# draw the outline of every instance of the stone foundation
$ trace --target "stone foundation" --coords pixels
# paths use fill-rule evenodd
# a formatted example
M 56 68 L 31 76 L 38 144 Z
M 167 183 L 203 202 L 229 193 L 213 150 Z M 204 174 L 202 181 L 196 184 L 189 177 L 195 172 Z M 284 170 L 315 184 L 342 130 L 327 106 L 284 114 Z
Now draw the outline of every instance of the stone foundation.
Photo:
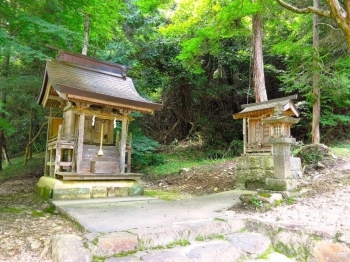
M 275 189 L 271 183 L 275 182 L 276 178 L 274 174 L 274 162 L 272 154 L 262 154 L 255 153 L 257 154 L 249 154 L 242 156 L 237 159 L 236 172 L 236 189 L 244 189 L 253 190 L 266 188 L 267 185 L 269 189 Z M 292 188 L 296 187 L 296 179 L 301 177 L 302 173 L 301 162 L 300 158 L 290 157 L 291 178 L 288 178 L 292 181 L 283 182 L 282 184 L 277 182 L 281 189 L 282 190 L 292 190 Z
M 59 200 L 78 199 L 100 198 L 111 197 L 136 196 L 143 195 L 144 191 L 144 187 L 140 182 L 133 180 L 104 181 L 65 181 L 45 176 L 42 176 L 36 186 L 36 190 L 39 195 L 45 199 Z

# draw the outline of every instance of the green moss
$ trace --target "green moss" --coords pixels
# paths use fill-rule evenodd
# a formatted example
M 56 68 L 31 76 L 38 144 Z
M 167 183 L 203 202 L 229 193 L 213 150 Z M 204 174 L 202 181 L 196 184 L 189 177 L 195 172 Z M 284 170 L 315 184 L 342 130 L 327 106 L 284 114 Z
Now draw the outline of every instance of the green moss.
M 92 261 L 93 262 L 104 262 L 106 259 L 106 257 L 93 256 Z
M 284 244 L 280 242 L 276 244 L 275 249 L 278 252 L 285 255 L 290 258 L 295 257 L 297 255 L 298 255 L 296 251 L 292 248 L 291 248 Z
M 94 238 L 91 242 L 93 245 L 97 246 L 98 244 L 98 238 Z
M 48 187 L 42 187 L 36 186 L 36 191 L 40 197 L 46 200 L 52 198 L 52 189 Z
M 9 207 L 0 207 L 0 212 L 3 213 L 7 212 L 8 213 L 21 213 L 26 210 L 24 209 L 26 208 L 21 208 Z
M 114 257 L 124 257 L 132 255 L 136 253 L 137 251 L 138 250 L 133 250 L 135 251 L 130 251 L 118 253 L 119 254 L 114 255 Z M 141 249 L 139 250 L 138 251 L 142 251 Z
M 176 246 L 185 246 L 190 245 L 190 242 L 186 239 L 184 240 L 177 240 L 167 245 L 166 248 L 174 248 Z
M 258 192 L 258 195 L 265 198 L 270 198 L 271 197 L 271 193 L 265 192 Z
M 46 215 L 44 213 L 36 210 L 32 210 L 32 216 L 35 217 L 43 217 Z
M 200 235 L 195 238 L 196 241 L 203 241 L 216 239 L 223 240 L 225 239 L 225 236 L 221 235 L 212 234 L 207 236 L 202 236 Z
M 257 257 L 257 259 L 268 259 L 268 257 L 271 253 L 275 252 L 274 248 L 270 245 L 266 251 L 262 254 Z
M 164 200 L 168 201 L 181 199 L 185 197 L 180 194 L 181 193 L 175 192 L 167 192 L 155 190 L 145 190 L 144 193 L 145 196 L 154 197 Z

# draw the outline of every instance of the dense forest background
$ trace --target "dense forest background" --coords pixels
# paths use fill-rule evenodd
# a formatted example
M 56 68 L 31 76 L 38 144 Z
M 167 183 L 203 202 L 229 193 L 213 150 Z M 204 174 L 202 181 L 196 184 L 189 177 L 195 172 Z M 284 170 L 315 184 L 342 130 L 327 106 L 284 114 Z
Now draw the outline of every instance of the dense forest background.
M 134 115 L 135 120 L 131 127 L 136 139 L 151 142 L 147 137 L 161 144 L 173 144 L 182 141 L 199 142 L 211 150 L 230 149 L 234 155 L 241 149 L 242 133 L 241 121 L 233 120 L 232 114 L 238 112 L 242 104 L 255 102 L 252 78 L 253 59 L 252 52 L 252 16 L 258 14 L 262 17 L 264 72 L 268 100 L 298 93 L 297 106 L 301 113 L 302 120 L 292 130 L 293 136 L 305 143 L 311 143 L 312 107 L 316 98 L 313 92 L 313 75 L 318 72 L 321 107 L 320 127 L 321 143 L 347 142 L 350 125 L 350 57 L 346 31 L 332 15 L 328 17 L 320 14 L 317 22 L 318 46 L 314 47 L 313 30 L 313 14 L 305 9 L 298 14 L 287 9 L 274 0 L 128 0 L 124 1 L 114 0 L 6 0 L 0 2 L 0 139 L 4 144 L 10 157 L 23 154 L 27 145 L 40 130 L 45 131 L 46 111 L 36 103 L 41 86 L 46 60 L 55 58 L 56 51 L 47 47 L 49 45 L 80 54 L 85 44 L 89 56 L 125 65 L 140 94 L 155 102 L 164 103 L 164 108 L 153 115 Z M 342 9 L 346 17 L 350 9 L 349 1 L 334 1 L 326 0 L 319 3 L 319 10 L 330 10 L 333 4 Z M 31 146 L 36 152 L 45 150 L 46 133 L 42 132 Z M 287 1 L 302 8 L 313 6 L 313 1 L 303 0 Z

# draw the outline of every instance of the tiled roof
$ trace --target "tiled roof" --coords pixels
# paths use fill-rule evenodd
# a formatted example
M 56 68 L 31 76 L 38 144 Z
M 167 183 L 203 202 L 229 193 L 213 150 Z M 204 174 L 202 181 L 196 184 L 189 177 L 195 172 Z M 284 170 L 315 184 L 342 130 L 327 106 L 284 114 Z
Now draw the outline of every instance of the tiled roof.
M 258 103 L 255 103 L 243 105 L 240 107 L 245 108 L 241 111 L 233 115 L 234 119 L 238 119 L 248 117 L 253 115 L 257 115 L 265 113 L 273 112 L 274 107 L 279 103 L 283 106 L 285 112 L 286 111 L 291 111 L 292 114 L 297 117 L 299 116 L 299 113 L 294 104 L 292 100 L 297 99 L 297 95 L 293 95 L 291 96 L 275 99 L 270 100 Z
M 120 76 L 97 70 L 92 69 L 72 63 L 53 60 L 51 61 L 47 61 L 43 87 L 41 88 L 47 88 L 45 83 L 48 82 L 51 87 L 56 91 L 57 95 L 61 93 L 67 95 L 68 101 L 70 97 L 77 99 L 79 97 L 86 101 L 102 101 L 107 105 L 109 104 L 125 108 L 129 107 L 134 110 L 153 112 L 153 110 L 161 109 L 162 105 L 160 104 L 154 103 L 140 96 L 135 88 L 131 78 L 124 76 Z M 57 106 L 57 97 L 51 101 L 47 101 L 44 103 Z M 44 94 L 40 95 L 38 103 L 42 103 Z

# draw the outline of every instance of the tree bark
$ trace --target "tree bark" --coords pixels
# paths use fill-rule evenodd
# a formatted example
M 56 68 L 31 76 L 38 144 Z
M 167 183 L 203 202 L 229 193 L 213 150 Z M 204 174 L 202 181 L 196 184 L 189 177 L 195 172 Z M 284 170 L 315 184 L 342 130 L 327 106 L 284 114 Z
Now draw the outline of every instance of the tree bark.
M 260 102 L 267 101 L 267 94 L 265 85 L 264 68 L 263 56 L 262 43 L 262 18 L 259 13 L 253 16 L 252 31 L 253 29 L 253 81 L 255 98 L 256 102 Z
M 90 16 L 89 14 L 85 14 L 84 32 L 84 40 L 83 44 L 82 53 L 83 55 L 87 55 L 87 53 L 89 42 L 89 37 L 90 21 Z
M 320 143 L 320 131 L 319 127 L 320 117 L 320 89 L 319 85 L 320 75 L 318 62 L 319 60 L 318 50 L 319 48 L 319 44 L 318 21 L 318 15 L 313 13 L 313 64 L 312 83 L 313 103 L 313 107 L 312 130 L 312 143 L 315 144 Z M 314 4 L 314 8 L 319 9 L 319 0 L 313 0 Z

